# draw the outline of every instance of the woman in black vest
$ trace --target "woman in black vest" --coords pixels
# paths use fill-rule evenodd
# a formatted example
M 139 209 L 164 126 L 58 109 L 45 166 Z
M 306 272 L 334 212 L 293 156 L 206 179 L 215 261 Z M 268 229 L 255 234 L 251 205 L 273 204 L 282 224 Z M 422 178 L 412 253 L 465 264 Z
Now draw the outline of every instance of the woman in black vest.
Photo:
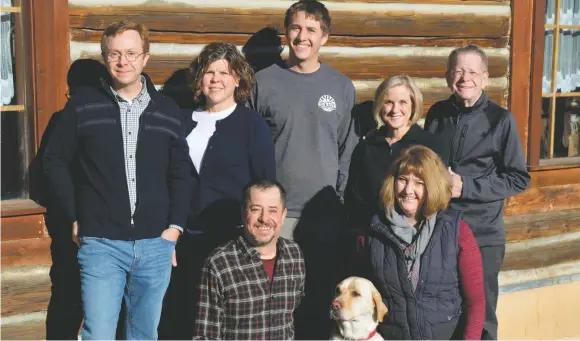
M 379 192 L 389 168 L 392 163 L 402 150 L 412 145 L 425 145 L 439 154 L 444 149 L 430 132 L 425 131 L 417 124 L 423 117 L 423 100 L 421 92 L 410 77 L 405 75 L 397 75 L 384 80 L 376 90 L 373 106 L 373 116 L 378 128 L 369 132 L 358 144 L 352 154 L 347 185 L 345 192 L 345 201 L 349 213 L 350 227 L 358 229 L 368 226 L 371 217 L 381 209 L 377 205 Z
M 433 151 L 423 146 L 413 146 L 402 151 L 391 167 L 381 189 L 379 202 L 385 213 L 375 215 L 371 220 L 370 231 L 365 241 L 365 253 L 369 258 L 371 276 L 390 311 L 380 328 L 381 334 L 388 339 L 420 339 L 439 340 L 455 338 L 480 339 L 485 315 L 485 303 L 481 254 L 470 228 L 461 218 L 460 212 L 446 208 L 451 194 L 451 184 L 445 165 Z M 461 328 L 457 328 L 461 319 Z

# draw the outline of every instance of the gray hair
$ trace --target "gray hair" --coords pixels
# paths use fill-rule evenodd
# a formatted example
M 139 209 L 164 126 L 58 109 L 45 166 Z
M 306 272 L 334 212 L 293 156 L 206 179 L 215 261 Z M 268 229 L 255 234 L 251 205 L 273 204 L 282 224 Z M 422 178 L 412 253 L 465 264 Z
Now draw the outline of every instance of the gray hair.
M 463 46 L 455 49 L 451 52 L 448 58 L 447 65 L 447 72 L 451 71 L 455 65 L 459 54 L 466 53 L 474 53 L 480 56 L 484 66 L 484 71 L 487 72 L 488 68 L 488 56 L 479 46 L 474 44 Z

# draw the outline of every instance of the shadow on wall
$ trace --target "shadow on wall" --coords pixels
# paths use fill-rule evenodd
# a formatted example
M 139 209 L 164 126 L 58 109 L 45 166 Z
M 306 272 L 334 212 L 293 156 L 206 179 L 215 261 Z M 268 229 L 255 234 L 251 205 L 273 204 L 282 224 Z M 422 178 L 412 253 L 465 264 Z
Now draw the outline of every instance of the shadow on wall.
M 243 47 L 242 51 L 255 73 L 275 63 L 283 63 L 280 54 L 282 51 L 281 40 L 276 29 L 270 27 L 266 27 L 252 35 Z M 183 109 L 195 109 L 195 104 L 193 101 L 193 92 L 191 87 L 192 77 L 189 68 L 184 68 L 175 71 L 164 84 L 160 92 L 171 98 Z
M 373 107 L 373 101 L 368 100 L 364 102 L 359 103 L 354 106 L 352 114 L 354 118 L 355 122 L 355 131 L 357 135 L 360 139 L 376 127 L 376 123 L 374 120 L 372 111 Z
M 279 35 L 279 33 L 274 27 L 266 27 L 252 35 L 243 47 L 242 50 L 248 62 L 252 67 L 256 73 L 274 64 L 281 64 L 283 61 L 280 55 L 283 49 Z
M 60 111 L 52 115 L 42 137 L 38 151 L 32 161 L 29 169 L 30 179 L 30 197 L 46 208 L 45 223 L 51 239 L 51 253 L 52 263 L 50 274 L 52 284 L 50 301 L 48 307 L 46 323 L 46 339 L 51 340 L 76 340 L 82 320 L 82 310 L 80 290 L 80 277 L 77 259 L 77 246 L 71 240 L 71 228 L 64 217 L 63 210 L 56 199 L 47 178 L 44 174 L 42 160 L 47 144 L 64 112 Z M 96 60 L 88 59 L 81 59 L 76 61 L 71 65 L 67 77 L 69 92 L 72 96 L 76 89 L 83 86 L 101 86 L 100 78 L 108 75 L 105 66 Z
M 293 235 L 294 239 L 299 245 L 303 252 L 306 265 L 306 277 L 305 296 L 294 315 L 295 319 L 296 339 L 303 340 L 319 340 L 328 339 L 332 324 L 328 316 L 328 310 L 330 306 L 335 286 L 341 278 L 341 267 L 343 266 L 344 248 L 343 249 L 346 216 L 344 208 L 334 188 L 329 185 L 322 189 L 310 200 L 305 204 Z

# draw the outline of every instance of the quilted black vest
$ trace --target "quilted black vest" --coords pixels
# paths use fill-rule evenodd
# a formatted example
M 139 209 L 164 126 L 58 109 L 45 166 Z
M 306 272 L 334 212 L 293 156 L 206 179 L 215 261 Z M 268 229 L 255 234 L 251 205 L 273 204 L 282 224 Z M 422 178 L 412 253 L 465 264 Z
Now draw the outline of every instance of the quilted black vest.
M 441 340 L 450 339 L 455 331 L 461 311 L 462 300 L 459 289 L 458 264 L 458 237 L 461 215 L 459 211 L 448 209 L 438 213 L 434 230 L 427 247 L 421 257 L 419 282 L 414 292 L 409 278 L 404 255 L 386 222 L 377 215 L 373 216 L 369 241 L 370 257 L 375 282 L 389 311 L 380 329 L 385 339 Z

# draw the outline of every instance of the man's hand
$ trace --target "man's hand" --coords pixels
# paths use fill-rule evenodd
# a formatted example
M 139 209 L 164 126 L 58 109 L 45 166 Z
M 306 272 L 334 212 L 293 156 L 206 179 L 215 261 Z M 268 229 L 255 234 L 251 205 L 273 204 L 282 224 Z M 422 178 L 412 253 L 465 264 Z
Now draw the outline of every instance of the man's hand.
M 161 236 L 163 238 L 170 241 L 177 242 L 178 239 L 180 235 L 180 231 L 174 228 L 166 228 L 168 229 L 164 230 Z M 173 267 L 176 267 L 177 265 L 176 251 L 174 249 L 173 253 L 172 262 Z
M 452 178 L 452 186 L 451 197 L 454 198 L 458 198 L 460 197 L 462 192 L 463 182 L 461 176 L 453 172 L 450 167 L 448 167 L 448 171 Z
M 80 243 L 78 235 L 78 224 L 76 221 L 73 223 L 72 230 L 72 241 L 79 247 L 80 247 Z

